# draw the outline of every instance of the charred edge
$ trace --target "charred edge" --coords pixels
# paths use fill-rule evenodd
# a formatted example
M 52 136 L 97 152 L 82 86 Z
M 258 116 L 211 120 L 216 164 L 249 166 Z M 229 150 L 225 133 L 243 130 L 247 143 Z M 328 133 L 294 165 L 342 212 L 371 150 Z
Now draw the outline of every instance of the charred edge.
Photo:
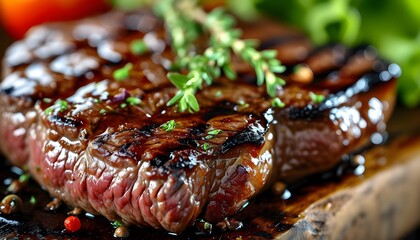
M 154 123 L 153 124 L 145 126 L 138 130 L 134 135 L 135 138 L 140 136 L 144 136 L 149 137 L 152 135 L 152 131 L 160 126 L 158 125 L 160 124 Z
M 93 144 L 99 147 L 100 147 L 110 140 L 111 136 L 111 135 L 107 133 L 105 134 L 104 134 L 100 136 L 96 139 L 93 142 Z
M 196 126 L 192 129 L 191 129 L 190 133 L 195 136 L 199 136 L 205 133 L 205 131 L 209 126 L 209 124 L 200 124 Z
M 196 167 L 196 161 L 192 159 L 192 156 L 186 158 L 182 157 L 181 157 L 172 162 L 169 167 L 172 169 L 187 169 L 185 168 L 192 169 L 195 165 Z
M 289 119 L 307 119 L 309 120 L 317 118 L 322 116 L 323 114 L 322 110 L 320 106 L 321 105 L 308 105 L 303 108 L 293 108 L 295 107 L 290 108 L 288 113 L 289 117 Z
M 54 124 L 58 125 L 62 125 L 68 127 L 72 127 L 76 128 L 81 126 L 82 124 L 82 122 L 72 119 L 55 115 L 48 117 L 48 121 Z
M 222 144 L 221 149 L 222 154 L 224 154 L 232 148 L 236 146 L 241 144 L 248 143 L 259 145 L 263 144 L 264 142 L 265 129 L 260 125 L 256 125 L 252 125 L 248 127 L 243 131 L 237 134 Z
M 173 170 L 178 169 L 190 169 L 194 168 L 197 164 L 198 157 L 200 154 L 198 151 L 190 149 L 186 149 L 179 151 L 175 152 L 175 151 L 170 154 L 169 158 L 170 164 L 169 163 L 169 168 Z
M 118 149 L 118 153 L 121 155 L 130 157 L 136 159 L 136 155 L 131 152 L 130 149 L 131 146 L 136 145 L 136 142 L 129 142 L 124 144 Z
M 178 152 L 178 155 L 174 152 L 168 155 L 170 156 L 164 155 L 158 156 L 152 159 L 150 163 L 152 167 L 156 167 L 157 168 L 164 173 L 168 173 L 175 170 L 184 169 L 191 169 L 195 166 L 197 165 L 197 157 L 195 153 L 194 155 L 194 151 L 188 151 L 184 152 Z
M 399 73 L 393 73 L 388 70 L 389 63 L 388 65 L 385 61 L 380 61 L 381 65 L 377 72 L 373 72 L 365 74 L 358 80 L 352 85 L 346 89 L 337 93 L 328 95 L 319 105 L 308 105 L 303 108 L 290 108 L 288 114 L 290 119 L 306 119 L 310 120 L 322 116 L 324 113 L 324 111 L 337 107 L 349 101 L 353 97 L 358 94 L 367 92 L 377 85 L 385 83 L 397 77 L 398 77 Z M 385 78 L 382 76 L 388 76 Z
M 203 120 L 207 121 L 215 117 L 222 115 L 229 115 L 234 114 L 237 112 L 234 110 L 234 104 L 230 102 L 226 101 L 222 102 L 217 106 L 214 107 L 208 111 L 206 111 L 203 115 Z
M 150 161 L 150 165 L 153 167 L 155 167 L 160 168 L 164 166 L 164 164 L 168 162 L 169 160 L 168 156 L 158 156 L 154 158 Z
M 195 148 L 199 146 L 199 144 L 195 139 L 191 138 L 182 138 L 184 139 L 179 139 L 178 142 L 182 145 L 184 145 Z

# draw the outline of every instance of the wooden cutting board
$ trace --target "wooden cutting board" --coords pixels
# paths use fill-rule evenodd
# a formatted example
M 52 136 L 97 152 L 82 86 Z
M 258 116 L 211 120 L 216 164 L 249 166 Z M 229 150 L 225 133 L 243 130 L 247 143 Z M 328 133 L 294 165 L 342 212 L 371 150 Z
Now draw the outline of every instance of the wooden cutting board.
M 420 224 L 420 130 L 420 111 L 416 109 L 409 110 L 399 107 L 389 125 L 390 137 L 386 145 L 372 146 L 357 154 L 348 156 L 341 165 L 328 174 L 306 179 L 297 185 L 289 188 L 283 195 L 275 195 L 269 191 L 255 199 L 240 213 L 234 218 L 244 224 L 239 230 L 231 231 L 214 230 L 210 235 L 198 233 L 196 228 L 191 228 L 182 235 L 176 236 L 155 230 L 134 228 L 130 229 L 131 239 L 298 239 L 395 239 L 403 237 Z M 64 206 L 53 212 L 44 210 L 44 206 L 52 199 L 35 182 L 30 181 L 29 186 L 19 193 L 24 203 L 23 213 L 10 215 L 0 215 L 0 239 L 114 239 L 112 226 L 106 219 L 85 214 L 81 215 L 82 230 L 74 234 L 64 232 L 63 222 L 69 209 Z M 0 159 L 0 198 L 4 198 L 7 185 L 12 179 L 17 179 L 20 170 L 7 165 L 4 159 Z M 11 42 L 0 31 L 0 56 L 3 56 L 4 48 Z M 32 196 L 36 198 L 36 204 L 30 205 L 29 200 Z

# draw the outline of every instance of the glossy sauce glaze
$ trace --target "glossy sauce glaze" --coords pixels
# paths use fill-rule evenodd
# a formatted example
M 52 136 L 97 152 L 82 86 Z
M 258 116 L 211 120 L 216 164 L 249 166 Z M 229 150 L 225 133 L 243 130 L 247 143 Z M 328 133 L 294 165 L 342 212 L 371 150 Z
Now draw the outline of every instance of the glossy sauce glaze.
M 298 46 L 271 36 L 271 32 L 278 34 L 281 30 L 273 28 L 262 33 L 263 46 L 271 45 L 280 52 L 291 51 L 280 59 L 291 69 L 298 63 L 310 70 L 314 76 L 313 82 L 307 85 L 292 81 L 278 93 L 287 107 L 280 110 L 271 108 L 271 99 L 267 98 L 264 87 L 255 87 L 255 78 L 244 64 L 234 64 L 240 78 L 234 83 L 222 78 L 196 95 L 203 109 L 196 114 L 178 113 L 175 107 L 167 107 L 166 103 L 177 91 L 165 78 L 171 56 L 158 23 L 146 13 L 129 15 L 113 13 L 99 18 L 68 25 L 52 25 L 35 29 L 24 42 L 16 42 L 6 54 L 7 69 L 1 86 L 4 119 L 10 120 L 17 128 L 1 132 L 8 139 L 11 131 L 15 141 L 3 142 L 3 150 L 15 164 L 22 166 L 28 158 L 24 155 L 14 158 L 16 153 L 25 152 L 24 144 L 28 143 L 30 152 L 29 170 L 34 178 L 55 196 L 94 213 L 99 213 L 111 219 L 121 218 L 127 224 L 149 225 L 179 232 L 194 222 L 201 208 L 206 205 L 205 219 L 215 222 L 235 213 L 247 200 L 262 189 L 268 182 L 278 180 L 293 182 L 304 176 L 329 169 L 335 165 L 343 154 L 362 145 L 372 133 L 384 130 L 384 123 L 393 110 L 395 79 L 400 74 L 398 66 L 384 62 L 368 47 L 351 50 L 337 44 L 313 50 L 302 37 L 296 39 Z M 129 52 L 128 42 L 141 37 L 151 50 L 140 58 Z M 150 199 L 146 189 L 152 191 L 167 181 L 168 185 L 161 198 L 169 199 L 153 206 L 154 198 Z M 133 64 L 131 74 L 123 81 L 114 78 L 113 73 L 127 66 L 128 62 Z M 143 32 L 141 25 L 131 26 L 127 19 L 140 16 L 140 21 L 152 21 L 147 31 Z M 173 118 L 180 127 L 169 133 L 160 127 Z M 126 210 L 132 199 L 145 199 L 144 203 L 132 205 L 142 209 Z M 317 103 L 310 97 L 311 92 L 327 96 L 324 101 Z M 180 201 L 187 202 L 174 214 L 170 211 Z M 209 132 L 216 129 L 222 130 L 220 135 L 208 138 Z M 141 104 L 132 104 L 127 100 L 131 97 L 141 100 Z M 20 143 L 22 151 L 15 151 L 12 144 Z M 290 71 L 283 77 L 293 79 L 295 72 Z M 247 156 L 240 164 L 235 163 L 239 156 Z M 151 216 L 149 209 L 158 209 L 156 215 Z M 203 149 L 203 144 L 212 144 L 210 150 Z M 127 188 L 129 193 L 133 187 L 134 196 L 124 194 Z M 29 129 L 28 139 L 20 138 Z M 209 191 L 212 199 L 205 199 Z M 257 28 L 252 33 L 259 36 Z M 211 176 L 208 180 L 200 176 Z

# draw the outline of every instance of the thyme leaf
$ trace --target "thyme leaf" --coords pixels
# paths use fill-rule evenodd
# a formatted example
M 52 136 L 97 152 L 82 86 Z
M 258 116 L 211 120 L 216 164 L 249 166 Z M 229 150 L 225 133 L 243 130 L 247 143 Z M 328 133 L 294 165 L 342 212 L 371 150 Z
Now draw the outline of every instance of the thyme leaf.
M 173 73 L 168 73 L 168 79 L 179 89 L 175 96 L 166 104 L 170 106 L 178 104 L 178 110 L 182 112 L 187 110 L 191 112 L 196 112 L 200 110 L 199 104 L 195 95 L 198 90 L 202 89 L 204 85 L 211 85 L 214 79 L 218 78 L 223 74 L 229 79 L 234 80 L 237 76 L 231 64 L 231 58 L 232 54 L 241 58 L 253 67 L 257 77 L 257 84 L 262 86 L 265 82 L 267 94 L 271 97 L 275 97 L 279 88 L 286 84 L 284 80 L 276 75 L 285 71 L 285 68 L 277 58 L 277 52 L 274 50 L 268 50 L 258 51 L 256 41 L 248 39 L 246 40 L 240 38 L 242 34 L 240 30 L 235 28 L 235 22 L 234 18 L 227 14 L 221 9 L 216 9 L 208 13 L 198 6 L 197 1 L 187 0 L 164 0 L 155 6 L 155 12 L 163 18 L 168 34 L 171 38 L 173 49 L 177 56 L 176 62 L 174 64 L 178 70 L 185 70 L 187 74 Z M 210 33 L 210 39 L 207 47 L 202 54 L 197 53 L 193 43 L 196 39 L 199 33 L 204 31 Z

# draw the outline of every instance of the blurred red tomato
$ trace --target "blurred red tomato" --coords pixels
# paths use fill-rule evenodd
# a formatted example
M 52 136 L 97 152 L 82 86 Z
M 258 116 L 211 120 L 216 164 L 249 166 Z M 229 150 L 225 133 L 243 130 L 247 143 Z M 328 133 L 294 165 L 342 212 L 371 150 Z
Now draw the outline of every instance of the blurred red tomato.
M 81 18 L 93 14 L 102 12 L 108 10 L 110 7 L 107 0 L 0 0 L 0 17 L 7 31 L 15 38 L 22 38 L 23 36 L 30 27 L 46 22 L 71 20 Z

